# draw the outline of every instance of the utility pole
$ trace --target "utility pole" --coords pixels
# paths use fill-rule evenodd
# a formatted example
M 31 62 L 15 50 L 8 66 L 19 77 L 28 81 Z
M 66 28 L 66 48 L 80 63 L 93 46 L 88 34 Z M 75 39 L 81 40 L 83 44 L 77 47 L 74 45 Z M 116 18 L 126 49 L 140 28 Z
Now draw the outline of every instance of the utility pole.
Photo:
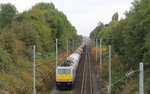
M 102 39 L 100 39 L 100 73 L 102 73 Z
M 33 50 L 34 58 L 33 71 L 33 94 L 36 94 L 35 81 L 35 45 L 33 46 L 34 52 Z
M 96 40 L 96 64 L 97 62 L 97 38 Z
M 58 46 L 57 48 L 58 44 L 58 39 L 56 39 L 56 72 L 57 74 L 57 62 L 58 56 L 57 58 L 58 54 Z M 57 79 L 57 75 L 56 74 L 56 79 Z
M 57 48 L 58 44 L 58 39 L 56 39 L 56 67 L 57 69 L 57 65 L 58 55 L 58 46 Z
M 68 58 L 68 38 L 67 40 L 67 54 L 66 52 Z
M 77 42 L 77 46 L 79 46 L 80 39 L 78 39 Z
M 109 89 L 108 87 L 109 91 L 108 89 L 109 93 L 110 94 L 111 94 L 111 45 L 109 45 Z
M 140 70 L 139 68 L 140 71 L 139 80 L 140 78 L 139 83 L 139 90 L 140 94 L 144 94 L 144 89 L 143 91 L 144 87 L 144 84 L 143 86 L 144 80 L 143 82 L 144 74 L 143 62 L 141 62 L 139 66 Z

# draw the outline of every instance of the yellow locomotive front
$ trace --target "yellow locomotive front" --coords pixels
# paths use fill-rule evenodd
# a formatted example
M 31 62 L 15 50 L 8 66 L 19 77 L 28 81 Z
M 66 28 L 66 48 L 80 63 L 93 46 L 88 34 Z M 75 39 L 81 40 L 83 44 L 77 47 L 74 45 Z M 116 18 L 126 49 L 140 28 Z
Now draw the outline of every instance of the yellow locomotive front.
M 72 81 L 71 77 L 72 79 L 71 69 L 67 67 L 57 67 L 56 81 L 56 85 L 59 89 L 60 86 L 60 88 L 63 87 L 68 87 L 72 86 Z

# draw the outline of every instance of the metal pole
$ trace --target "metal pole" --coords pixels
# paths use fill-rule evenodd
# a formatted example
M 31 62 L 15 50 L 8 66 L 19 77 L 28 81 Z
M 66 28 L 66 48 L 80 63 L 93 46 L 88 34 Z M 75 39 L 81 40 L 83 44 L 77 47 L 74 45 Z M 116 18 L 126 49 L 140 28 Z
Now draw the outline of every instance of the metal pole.
M 34 75 L 33 80 L 33 94 L 36 94 L 35 81 L 35 45 L 33 46 L 34 52 L 33 51 L 34 56 L 34 60 L 33 69 L 33 77 Z
M 57 46 L 58 42 L 58 39 L 56 39 L 56 67 L 57 69 L 57 65 L 58 53 L 58 46 L 57 48 L 58 44 Z
M 102 40 L 100 38 L 100 71 L 102 74 Z
M 97 38 L 96 40 L 96 64 L 97 62 Z
M 67 54 L 66 52 L 68 58 L 68 38 L 67 40 Z
M 109 93 L 110 94 L 111 94 L 111 45 L 109 45 L 109 91 L 108 89 Z
M 79 46 L 79 38 L 77 41 L 77 46 Z
M 139 66 L 140 68 L 140 76 L 139 74 L 140 77 L 139 84 L 140 82 L 139 86 L 140 84 L 139 89 L 140 94 L 144 94 L 144 89 L 143 91 L 144 87 L 144 84 L 143 86 L 144 80 L 143 82 L 144 75 L 143 62 L 141 62 Z

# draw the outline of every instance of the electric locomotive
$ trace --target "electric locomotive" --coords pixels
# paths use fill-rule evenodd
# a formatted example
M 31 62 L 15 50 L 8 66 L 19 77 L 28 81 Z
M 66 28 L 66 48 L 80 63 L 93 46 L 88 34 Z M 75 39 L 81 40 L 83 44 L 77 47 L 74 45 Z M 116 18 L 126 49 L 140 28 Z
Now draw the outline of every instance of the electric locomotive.
M 72 87 L 75 81 L 77 68 L 78 68 L 79 62 L 81 55 L 83 52 L 84 46 L 85 48 L 85 43 L 83 43 L 79 48 L 68 57 L 56 68 L 56 84 L 57 88 L 61 88 L 65 87 L 64 88 L 68 87 Z

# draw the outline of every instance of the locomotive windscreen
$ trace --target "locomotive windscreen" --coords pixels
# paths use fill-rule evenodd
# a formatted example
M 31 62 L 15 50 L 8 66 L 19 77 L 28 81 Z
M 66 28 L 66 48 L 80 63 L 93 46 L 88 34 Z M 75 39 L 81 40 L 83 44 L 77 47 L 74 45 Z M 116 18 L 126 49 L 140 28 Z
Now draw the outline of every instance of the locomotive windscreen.
M 58 74 L 70 74 L 71 72 L 71 70 L 69 69 L 58 69 Z

